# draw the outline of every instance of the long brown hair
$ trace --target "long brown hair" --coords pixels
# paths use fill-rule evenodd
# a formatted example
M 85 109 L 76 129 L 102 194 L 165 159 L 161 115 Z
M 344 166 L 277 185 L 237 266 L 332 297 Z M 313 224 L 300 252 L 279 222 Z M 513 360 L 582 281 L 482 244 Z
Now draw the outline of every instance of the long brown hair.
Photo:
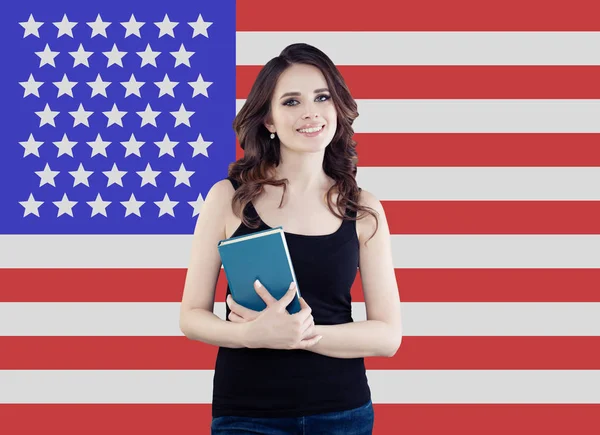
M 263 192 L 263 185 L 283 186 L 282 205 L 288 179 L 275 179 L 268 171 L 280 164 L 280 147 L 279 138 L 270 139 L 270 133 L 263 123 L 270 114 L 270 103 L 278 78 L 289 67 L 294 64 L 306 64 L 317 68 L 324 74 L 337 114 L 337 126 L 335 135 L 325 150 L 323 168 L 326 175 L 336 182 L 327 192 L 327 204 L 332 213 L 341 219 L 354 220 L 363 218 L 364 214 L 359 217 L 358 212 L 365 212 L 374 216 L 378 227 L 377 212 L 369 207 L 359 205 L 358 200 L 360 192 L 356 182 L 357 162 L 356 143 L 353 139 L 353 121 L 358 117 L 357 104 L 352 97 L 342 76 L 328 56 L 318 49 L 305 43 L 298 43 L 287 46 L 280 54 L 269 61 L 260 71 L 243 106 L 234 119 L 233 126 L 241 147 L 246 152 L 243 157 L 229 165 L 228 176 L 238 181 L 240 186 L 236 191 L 232 201 L 232 208 L 236 216 L 240 217 L 245 225 L 251 228 L 257 228 L 260 224 L 257 217 L 251 220 L 242 212 L 246 206 Z M 332 204 L 332 196 L 335 189 L 339 192 L 335 210 Z M 345 215 L 344 211 L 357 211 L 355 218 Z

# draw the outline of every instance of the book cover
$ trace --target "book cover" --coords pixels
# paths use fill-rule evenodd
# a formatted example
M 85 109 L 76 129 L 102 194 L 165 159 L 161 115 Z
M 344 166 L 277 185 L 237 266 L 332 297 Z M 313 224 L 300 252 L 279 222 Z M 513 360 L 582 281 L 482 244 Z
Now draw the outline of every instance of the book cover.
M 300 311 L 300 290 L 296 279 L 283 228 L 281 226 L 219 241 L 218 249 L 232 296 L 235 302 L 243 306 L 256 311 L 261 311 L 266 308 L 266 304 L 254 289 L 254 282 L 257 278 L 275 299 L 280 300 L 288 290 L 291 282 L 296 282 L 296 296 L 286 308 L 291 315 Z

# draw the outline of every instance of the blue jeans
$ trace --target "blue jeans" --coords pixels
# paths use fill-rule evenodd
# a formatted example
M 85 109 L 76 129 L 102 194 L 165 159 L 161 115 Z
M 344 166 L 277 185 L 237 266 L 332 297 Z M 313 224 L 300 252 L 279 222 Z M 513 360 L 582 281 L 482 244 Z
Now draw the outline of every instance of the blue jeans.
M 233 416 L 216 417 L 212 419 L 211 430 L 211 435 L 240 435 L 251 434 L 274 435 L 372 435 L 374 423 L 374 412 L 372 402 L 370 401 L 360 407 L 344 411 L 318 414 L 303 417 L 287 418 L 274 417 L 268 418 Z

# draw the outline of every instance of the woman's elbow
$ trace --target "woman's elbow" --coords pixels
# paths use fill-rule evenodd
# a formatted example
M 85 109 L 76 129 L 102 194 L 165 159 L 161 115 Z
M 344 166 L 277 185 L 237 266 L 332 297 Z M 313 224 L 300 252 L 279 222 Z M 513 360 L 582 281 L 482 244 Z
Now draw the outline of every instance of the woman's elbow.
M 187 309 L 183 309 L 180 311 L 179 320 L 179 328 L 183 335 L 191 339 L 193 334 L 192 333 L 190 326 L 190 320 L 191 310 Z
M 402 339 L 402 334 L 400 333 L 398 334 L 393 334 L 391 337 L 389 345 L 388 343 L 387 351 L 385 355 L 386 357 L 390 357 L 390 358 L 395 356 L 401 345 Z

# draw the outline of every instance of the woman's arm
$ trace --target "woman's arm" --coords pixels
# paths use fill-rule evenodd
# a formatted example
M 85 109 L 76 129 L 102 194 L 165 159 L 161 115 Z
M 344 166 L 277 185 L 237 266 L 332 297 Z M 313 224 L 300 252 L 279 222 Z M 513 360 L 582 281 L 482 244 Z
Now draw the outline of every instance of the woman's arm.
M 218 242 L 226 237 L 225 226 L 227 212 L 231 205 L 231 201 L 234 191 L 233 187 L 228 180 L 221 180 L 213 185 L 206 198 L 196 223 L 191 250 L 191 255 L 186 277 L 180 312 L 179 326 L 185 336 L 191 339 L 218 346 L 234 348 L 242 348 L 244 325 L 226 321 L 222 319 L 213 313 L 215 289 L 221 266 L 221 261 L 217 246 Z
M 379 214 L 379 228 L 366 247 L 364 243 L 375 232 L 375 219 L 370 215 L 357 222 L 360 245 L 360 271 L 367 315 L 367 320 L 338 325 L 316 325 L 316 334 L 324 336 L 321 340 L 307 350 L 332 357 L 345 358 L 376 356 L 393 357 L 401 344 L 402 336 L 401 311 L 399 293 L 396 281 L 392 255 L 390 233 L 385 213 L 381 204 L 371 193 L 361 190 L 361 204 L 371 207 Z

